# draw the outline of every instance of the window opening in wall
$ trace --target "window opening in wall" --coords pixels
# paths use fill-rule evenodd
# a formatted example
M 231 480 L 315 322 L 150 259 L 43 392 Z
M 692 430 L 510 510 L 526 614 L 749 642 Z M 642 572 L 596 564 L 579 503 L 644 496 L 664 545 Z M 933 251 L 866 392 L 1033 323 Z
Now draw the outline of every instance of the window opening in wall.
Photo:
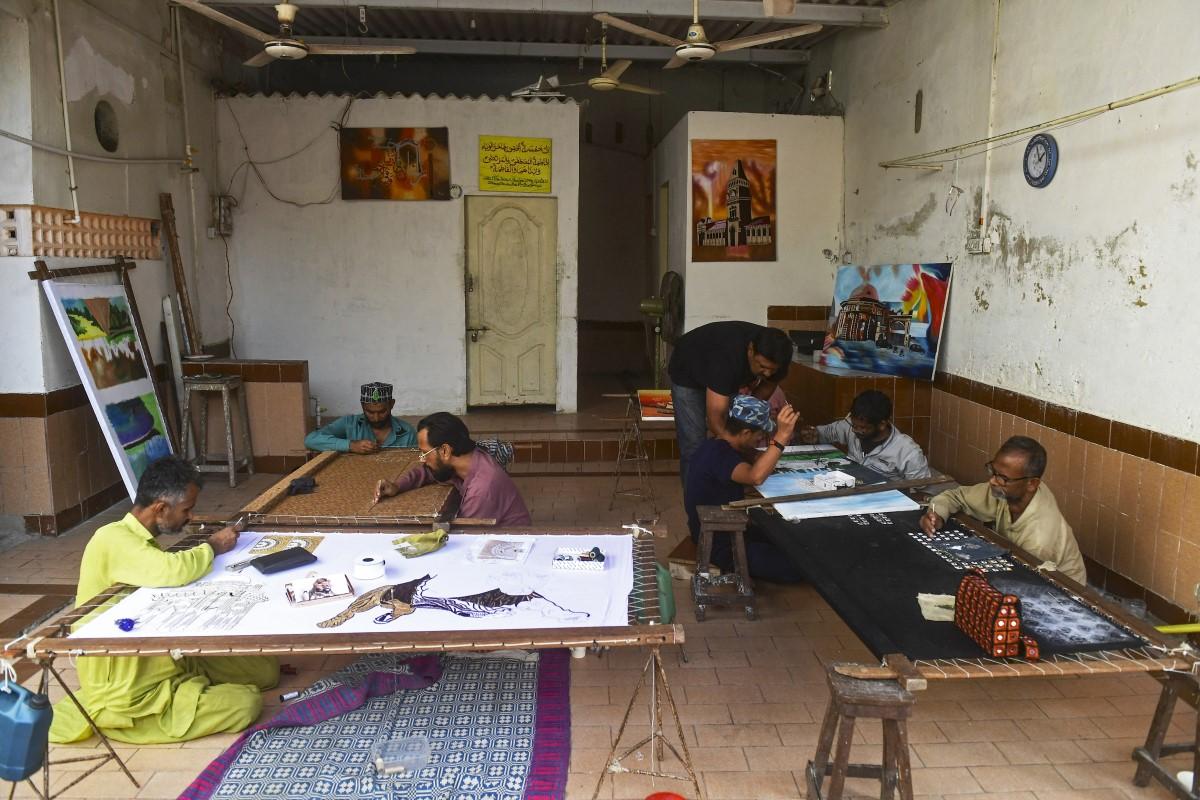
M 620 121 L 615 124 L 615 129 L 614 133 L 615 143 L 619 144 L 623 143 L 623 125 Z
M 117 152 L 119 141 L 118 123 L 115 110 L 107 101 L 101 100 L 96 105 L 94 112 L 94 121 L 97 138 L 102 147 L 109 152 Z
M 922 126 L 923 102 L 923 90 L 917 90 L 914 103 L 914 133 L 919 133 Z
M 592 127 L 591 123 L 585 123 L 584 130 L 584 141 L 589 144 L 592 143 Z

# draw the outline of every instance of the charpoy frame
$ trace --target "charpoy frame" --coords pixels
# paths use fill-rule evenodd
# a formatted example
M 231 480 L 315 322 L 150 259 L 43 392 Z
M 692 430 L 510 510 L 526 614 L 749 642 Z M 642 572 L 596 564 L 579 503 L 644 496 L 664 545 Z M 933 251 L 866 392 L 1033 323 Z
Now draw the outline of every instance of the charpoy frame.
M 880 665 L 842 664 L 834 667 L 839 673 L 862 679 L 894 680 L 910 692 L 925 689 L 929 680 L 961 680 L 1010 677 L 1053 677 L 1147 673 L 1164 685 L 1144 746 L 1134 749 L 1133 758 L 1139 763 L 1133 783 L 1145 786 L 1153 777 L 1181 800 L 1200 800 L 1200 794 L 1180 784 L 1160 762 L 1160 757 L 1183 752 L 1192 752 L 1195 774 L 1200 775 L 1200 726 L 1195 739 L 1188 744 L 1164 744 L 1165 737 L 1176 701 L 1181 696 L 1198 698 L 1196 674 L 1200 671 L 1200 658 L 1190 645 L 1172 640 L 1091 589 L 1054 570 L 1043 569 L 1043 561 L 963 513 L 953 518 L 985 540 L 1006 549 L 1016 561 L 1040 573 L 1045 580 L 1102 616 L 1112 619 L 1145 641 L 1145 646 L 1043 656 L 1039 661 L 983 657 L 910 659 L 901 653 L 875 653 L 882 658 Z M 826 596 L 827 601 L 840 616 L 844 615 L 836 599 Z M 819 776 L 813 774 L 811 761 L 807 776 L 809 783 L 819 785 Z M 738 506 L 770 506 L 773 501 L 753 501 Z M 855 634 L 870 647 L 863 635 Z
M 255 637 L 255 644 L 238 643 L 240 637 L 224 636 L 70 638 L 71 626 L 101 606 L 138 588 L 121 583 L 106 589 L 87 603 L 23 639 L 24 655 L 42 665 L 42 690 L 46 689 L 52 676 L 84 715 L 108 752 L 104 755 L 86 757 L 100 761 L 59 792 L 74 785 L 113 759 L 134 785 L 138 783 L 53 665 L 56 656 L 202 656 L 306 654 L 459 652 L 522 649 L 609 647 L 648 647 L 651 652 L 604 767 L 607 772 L 623 771 L 616 753 L 642 686 L 649 678 L 651 713 L 655 725 L 650 737 L 628 749 L 629 754 L 651 741 L 654 761 L 662 758 L 662 747 L 670 748 L 684 766 L 686 776 L 654 771 L 658 776 L 690 781 L 702 796 L 660 657 L 660 647 L 684 642 L 682 625 L 660 623 L 661 615 L 654 538 L 664 532 L 633 525 L 623 531 L 610 528 L 556 528 L 540 527 L 504 528 L 504 533 L 516 535 L 570 535 L 625 534 L 633 536 L 633 586 L 629 598 L 628 625 L 475 631 L 415 632 L 402 634 L 360 633 L 302 633 Z M 328 532 L 391 535 L 417 532 L 428 529 L 410 526 L 308 526 L 288 532 L 250 515 L 247 531 L 264 530 L 280 533 L 313 533 Z M 677 728 L 682 756 L 662 734 L 663 697 Z M 191 533 L 169 548 L 174 553 L 203 543 L 206 533 Z M 495 533 L 494 527 L 451 527 L 451 534 L 480 535 Z M 50 760 L 45 761 L 41 796 L 48 798 Z

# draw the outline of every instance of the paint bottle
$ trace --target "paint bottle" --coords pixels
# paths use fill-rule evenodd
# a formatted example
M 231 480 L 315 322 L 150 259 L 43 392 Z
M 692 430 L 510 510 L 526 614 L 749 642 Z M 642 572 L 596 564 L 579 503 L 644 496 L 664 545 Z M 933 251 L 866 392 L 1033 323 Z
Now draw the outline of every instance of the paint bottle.
M 34 773 L 41 767 L 47 748 L 48 732 L 52 717 L 52 712 L 48 697 L 34 692 L 12 681 L 4 681 L 0 686 L 0 780 L 15 782 L 23 780 Z

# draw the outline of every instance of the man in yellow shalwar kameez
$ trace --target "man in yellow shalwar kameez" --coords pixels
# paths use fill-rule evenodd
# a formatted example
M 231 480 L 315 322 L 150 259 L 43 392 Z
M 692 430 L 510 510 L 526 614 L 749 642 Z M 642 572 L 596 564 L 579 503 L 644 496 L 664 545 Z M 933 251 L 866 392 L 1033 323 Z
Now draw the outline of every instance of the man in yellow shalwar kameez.
M 199 738 L 210 734 L 241 731 L 256 721 L 263 705 L 260 692 L 278 684 L 279 666 L 275 657 L 243 656 L 174 659 L 168 656 L 116 657 L 89 656 L 77 659 L 80 688 L 77 697 L 107 737 L 134 744 L 171 743 Z M 142 587 L 174 587 L 188 584 L 208 574 L 215 556 L 233 549 L 239 534 L 227 527 L 192 549 L 173 553 L 163 552 L 154 538 L 160 533 L 178 531 L 189 522 L 200 488 L 200 476 L 193 466 L 174 455 L 151 464 L 140 479 L 133 509 L 121 521 L 99 528 L 86 547 L 81 564 L 76 604 L 80 606 L 116 582 Z M 93 733 L 85 718 L 67 697 L 56 704 L 49 740 L 58 744 L 86 740 Z

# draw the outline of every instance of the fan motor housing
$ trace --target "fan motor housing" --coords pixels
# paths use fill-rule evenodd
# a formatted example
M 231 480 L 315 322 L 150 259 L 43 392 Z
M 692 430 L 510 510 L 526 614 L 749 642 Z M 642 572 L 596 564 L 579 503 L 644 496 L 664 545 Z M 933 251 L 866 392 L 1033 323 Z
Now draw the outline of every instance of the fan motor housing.
M 300 60 L 307 56 L 309 52 L 307 45 L 300 41 L 292 39 L 280 39 L 267 42 L 264 49 L 272 58 L 283 60 Z
M 704 61 L 712 57 L 716 52 L 716 48 L 707 42 L 698 42 L 689 42 L 677 47 L 675 51 L 676 56 L 687 61 L 693 62 Z

